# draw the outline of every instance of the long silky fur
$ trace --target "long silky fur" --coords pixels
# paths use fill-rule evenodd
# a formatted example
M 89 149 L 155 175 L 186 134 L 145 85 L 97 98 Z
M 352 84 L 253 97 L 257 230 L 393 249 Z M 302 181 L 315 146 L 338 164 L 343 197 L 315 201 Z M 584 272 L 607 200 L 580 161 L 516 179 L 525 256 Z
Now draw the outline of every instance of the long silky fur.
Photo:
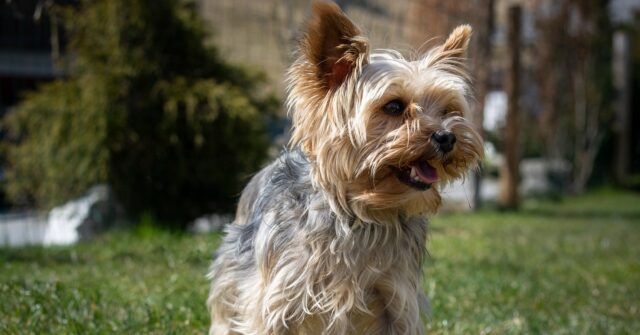
M 338 87 L 328 87 L 319 80 L 318 68 L 303 51 L 288 73 L 288 105 L 292 115 L 293 127 L 290 150 L 253 177 L 241 196 L 235 222 L 229 225 L 209 275 L 213 280 L 208 302 L 212 320 L 211 334 L 422 334 L 421 308 L 426 302 L 421 288 L 422 266 L 426 251 L 427 223 L 425 215 L 434 213 L 441 203 L 437 185 L 421 193 L 398 181 L 391 171 L 391 166 L 403 166 L 422 157 L 429 157 L 443 184 L 461 177 L 482 157 L 482 141 L 464 116 L 468 111 L 469 87 L 462 59 L 471 29 L 464 26 L 455 31 L 443 45 L 430 51 L 416 61 L 408 61 L 394 51 L 369 52 L 366 39 L 354 35 L 342 46 L 353 65 L 352 71 Z M 431 134 L 440 129 L 447 129 L 456 135 L 457 141 L 454 152 L 441 154 L 431 141 Z M 379 110 L 386 102 L 399 97 L 409 102 L 405 116 L 393 120 Z
M 210 333 L 271 334 L 302 333 L 321 334 L 353 334 L 353 318 L 360 318 L 367 329 L 366 334 L 391 334 L 420 333 L 422 328 L 419 315 L 421 271 L 426 239 L 426 221 L 420 218 L 397 217 L 393 222 L 365 223 L 353 218 L 340 219 L 330 209 L 322 191 L 313 188 L 309 168 L 309 161 L 299 149 L 284 155 L 264 170 L 269 179 L 257 174 L 247 191 L 256 193 L 256 199 L 247 216 L 251 218 L 244 225 L 234 224 L 227 228 L 227 234 L 210 274 L 215 280 L 209 300 L 214 322 Z M 312 324 L 305 326 L 304 320 L 313 316 Z M 384 301 L 375 301 L 377 295 L 385 295 Z M 380 305 L 376 310 L 371 310 L 371 303 Z M 363 321 L 369 319 L 382 321 L 369 323 Z

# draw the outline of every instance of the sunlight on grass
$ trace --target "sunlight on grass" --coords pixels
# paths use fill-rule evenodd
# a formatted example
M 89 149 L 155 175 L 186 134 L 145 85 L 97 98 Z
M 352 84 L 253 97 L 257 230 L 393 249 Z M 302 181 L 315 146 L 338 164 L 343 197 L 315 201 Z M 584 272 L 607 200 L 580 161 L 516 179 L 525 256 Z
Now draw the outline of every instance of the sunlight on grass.
M 640 244 L 640 196 L 607 191 L 592 194 L 560 203 L 530 203 L 519 213 L 486 213 L 438 217 L 433 220 L 430 247 L 431 259 L 426 268 L 425 286 L 432 303 L 431 322 L 426 323 L 433 333 L 549 333 L 556 334 L 617 333 L 639 333 L 640 326 Z

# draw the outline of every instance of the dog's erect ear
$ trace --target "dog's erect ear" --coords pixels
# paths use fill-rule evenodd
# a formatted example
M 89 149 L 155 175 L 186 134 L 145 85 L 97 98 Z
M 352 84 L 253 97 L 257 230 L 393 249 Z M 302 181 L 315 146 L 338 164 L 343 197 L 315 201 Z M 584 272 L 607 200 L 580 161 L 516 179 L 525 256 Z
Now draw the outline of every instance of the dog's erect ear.
M 445 42 L 434 51 L 436 52 L 428 54 L 427 58 L 430 65 L 439 65 L 443 70 L 457 74 L 455 75 L 467 76 L 466 68 L 464 63 L 470 38 L 472 33 L 472 28 L 468 25 L 461 25 L 454 29 Z
M 446 41 L 442 46 L 442 52 L 446 53 L 448 57 L 465 58 L 467 50 L 472 32 L 472 28 L 468 25 L 461 25 L 454 29 L 454 30 L 449 36 Z
M 366 39 L 360 36 L 361 32 L 340 9 L 336 4 L 327 2 L 314 2 L 312 6 L 312 14 L 308 26 L 307 34 L 303 40 L 301 47 L 303 54 L 314 67 L 318 78 L 328 90 L 338 86 L 349 76 L 360 68 L 367 58 L 368 48 L 368 43 Z

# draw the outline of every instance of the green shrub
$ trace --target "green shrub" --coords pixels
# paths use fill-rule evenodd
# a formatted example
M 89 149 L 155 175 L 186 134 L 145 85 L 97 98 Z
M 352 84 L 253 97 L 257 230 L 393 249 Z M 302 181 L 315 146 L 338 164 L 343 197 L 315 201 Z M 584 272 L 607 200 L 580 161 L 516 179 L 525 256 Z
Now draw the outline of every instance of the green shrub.
M 190 4 L 177 0 L 100 0 L 81 2 L 80 7 L 55 9 L 52 13 L 64 19 L 69 37 L 69 77 L 43 86 L 37 92 L 31 93 L 5 121 L 9 136 L 5 146 L 8 161 L 6 190 L 12 201 L 44 207 L 54 206 L 82 193 L 92 184 L 106 182 L 113 186 L 116 195 L 133 216 L 149 212 L 164 222 L 175 222 L 179 225 L 204 212 L 231 210 L 247 174 L 256 170 L 264 159 L 268 142 L 265 133 L 265 124 L 279 105 L 272 96 L 264 94 L 264 77 L 226 63 L 213 48 L 204 44 L 206 35 Z

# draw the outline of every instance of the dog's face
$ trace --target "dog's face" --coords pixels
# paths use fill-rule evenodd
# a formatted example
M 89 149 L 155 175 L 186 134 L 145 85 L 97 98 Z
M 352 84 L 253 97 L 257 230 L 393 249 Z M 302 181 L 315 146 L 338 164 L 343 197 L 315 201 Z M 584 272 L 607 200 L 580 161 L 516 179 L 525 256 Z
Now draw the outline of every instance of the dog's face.
M 467 76 L 463 62 L 471 31 L 468 26 L 458 27 L 441 46 L 435 48 L 413 61 L 406 60 L 393 50 L 369 54 L 367 41 L 351 21 L 334 4 L 320 3 L 314 5 L 308 32 L 302 44 L 300 57 L 289 71 L 289 105 L 293 118 L 292 145 L 299 145 L 311 160 L 314 183 L 325 190 L 341 209 L 365 217 L 375 219 L 381 212 L 403 210 L 411 214 L 436 211 L 440 203 L 438 186 L 463 176 L 482 156 L 482 141 L 467 118 L 469 90 Z

